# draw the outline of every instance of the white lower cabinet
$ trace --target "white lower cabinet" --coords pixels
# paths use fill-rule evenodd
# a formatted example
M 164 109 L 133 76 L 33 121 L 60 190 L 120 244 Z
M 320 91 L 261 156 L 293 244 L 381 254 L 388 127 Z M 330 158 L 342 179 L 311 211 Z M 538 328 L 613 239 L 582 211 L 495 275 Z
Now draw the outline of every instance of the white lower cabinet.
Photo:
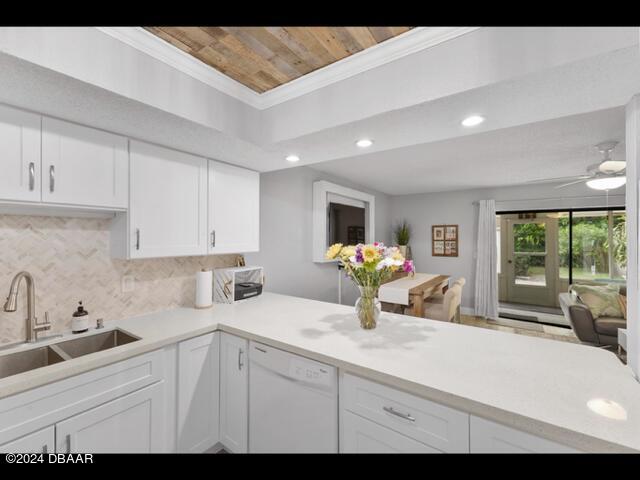
M 371 421 L 354 414 L 346 410 L 342 415 L 342 432 L 341 452 L 346 453 L 441 453 L 440 451 Z
M 235 453 L 246 453 L 248 449 L 248 361 L 247 356 L 248 340 L 222 332 L 220 340 L 220 441 L 227 449 Z
M 178 384 L 177 407 L 178 411 L 177 446 L 178 451 L 192 453 L 203 452 L 215 445 L 219 439 L 219 397 L 220 373 L 219 364 L 220 334 L 215 332 L 180 342 L 178 346 Z
M 344 424 L 342 430 L 341 451 L 348 452 L 362 449 L 383 447 L 388 451 L 404 451 L 443 452 L 464 453 L 469 452 L 469 415 L 465 413 L 413 395 L 349 374 L 344 374 L 341 381 L 340 402 L 341 416 Z M 348 413 L 357 415 L 361 419 L 353 419 Z M 351 427 L 347 428 L 349 420 Z
M 507 427 L 475 416 L 471 416 L 470 421 L 470 447 L 472 453 L 579 453 L 577 450 L 537 436 Z
M 55 451 L 55 426 L 50 426 L 26 435 L 10 442 L 0 445 L 0 453 L 51 453 Z
M 56 438 L 56 451 L 66 453 L 148 453 L 162 451 L 165 445 L 163 416 L 164 412 L 163 381 L 111 401 L 61 422 L 55 424 Z

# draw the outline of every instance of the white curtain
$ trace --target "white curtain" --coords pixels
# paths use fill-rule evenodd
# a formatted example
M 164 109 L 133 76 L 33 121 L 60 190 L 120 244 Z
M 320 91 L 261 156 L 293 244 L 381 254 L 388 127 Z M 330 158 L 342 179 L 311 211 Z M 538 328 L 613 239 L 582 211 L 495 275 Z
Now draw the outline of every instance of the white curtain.
M 498 319 L 498 290 L 496 222 L 495 200 L 480 200 L 479 205 L 476 266 L 475 281 L 475 315 L 493 319 Z

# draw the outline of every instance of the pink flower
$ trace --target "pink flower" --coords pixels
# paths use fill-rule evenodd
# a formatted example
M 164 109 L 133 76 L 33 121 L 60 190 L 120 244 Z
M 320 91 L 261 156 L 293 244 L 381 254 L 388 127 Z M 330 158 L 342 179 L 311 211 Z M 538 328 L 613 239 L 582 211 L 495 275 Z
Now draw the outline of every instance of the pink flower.
M 405 273 L 410 273 L 414 271 L 414 265 L 412 260 L 405 260 L 405 261 L 402 268 Z

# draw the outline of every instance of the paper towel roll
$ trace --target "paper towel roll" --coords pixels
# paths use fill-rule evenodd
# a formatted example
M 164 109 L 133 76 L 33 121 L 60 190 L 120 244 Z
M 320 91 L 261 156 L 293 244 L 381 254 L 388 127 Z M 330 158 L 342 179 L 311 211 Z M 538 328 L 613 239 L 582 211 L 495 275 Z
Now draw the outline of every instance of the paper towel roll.
M 207 271 L 203 270 L 197 273 L 196 280 L 196 292 L 195 307 L 202 309 L 211 307 L 213 303 L 212 292 L 212 270 Z

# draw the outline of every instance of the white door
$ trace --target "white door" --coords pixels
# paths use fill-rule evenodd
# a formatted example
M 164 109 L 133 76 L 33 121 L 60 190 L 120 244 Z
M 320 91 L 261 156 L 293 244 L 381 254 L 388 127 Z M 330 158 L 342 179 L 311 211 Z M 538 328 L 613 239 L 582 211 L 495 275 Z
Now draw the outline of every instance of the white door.
M 219 333 L 212 333 L 181 342 L 178 347 L 178 420 L 177 443 L 179 452 L 194 453 L 204 452 L 218 442 L 219 434 Z
M 246 453 L 248 445 L 248 365 L 246 352 L 248 348 L 247 340 L 222 332 L 220 341 L 220 441 L 226 448 L 235 453 Z
M 533 305 L 553 306 L 557 304 L 556 284 L 558 279 L 558 222 L 556 218 L 547 217 L 543 214 L 534 219 L 506 218 L 507 246 L 506 264 L 504 270 L 507 274 L 507 301 L 517 303 Z
M 126 209 L 128 205 L 128 147 L 126 138 L 99 130 L 46 117 L 42 118 L 42 167 L 44 173 L 42 179 L 42 198 L 44 202 L 76 205 Z
M 343 411 L 342 420 L 342 432 L 341 453 L 442 453 L 435 449 L 364 418 L 347 411 Z
M 0 453 L 53 453 L 55 450 L 55 426 L 50 426 L 29 434 L 7 443 L 0 445 Z
M 199 255 L 207 255 L 207 160 L 202 158 L 161 147 L 134 141 L 130 141 L 130 182 L 131 186 L 130 211 L 130 258 L 136 258 Z
M 0 105 L 0 199 L 6 200 L 29 201 L 41 201 L 40 181 L 41 161 L 41 116 Z
M 63 453 L 143 453 L 162 452 L 165 448 L 164 403 L 164 382 L 159 382 L 104 404 L 56 424 L 56 451 Z
M 213 254 L 254 252 L 259 250 L 260 197 L 259 192 L 259 173 L 242 168 L 229 165 L 214 161 L 209 161 L 208 203 L 209 211 L 208 223 L 209 227 L 209 253 Z

